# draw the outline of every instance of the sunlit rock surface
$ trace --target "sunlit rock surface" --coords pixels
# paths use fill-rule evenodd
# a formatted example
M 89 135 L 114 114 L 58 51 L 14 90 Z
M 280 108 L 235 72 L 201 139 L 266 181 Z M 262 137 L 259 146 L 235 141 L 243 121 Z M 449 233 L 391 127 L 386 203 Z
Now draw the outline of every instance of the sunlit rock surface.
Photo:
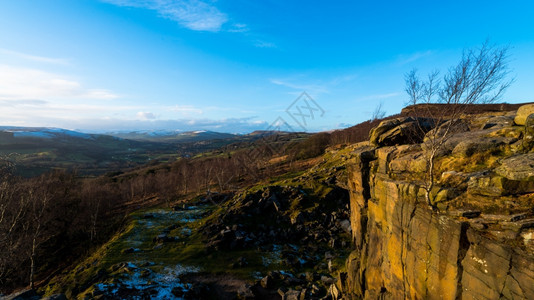
M 407 139 L 391 139 L 391 132 L 400 132 L 394 126 L 402 126 L 403 122 L 391 122 L 386 130 L 374 130 L 371 136 L 376 147 L 364 147 L 355 150 L 356 158 L 351 161 L 349 169 L 349 184 L 352 234 L 355 248 L 346 263 L 347 273 L 341 275 L 337 287 L 346 298 L 359 299 L 499 299 L 534 299 L 534 249 L 532 245 L 534 221 L 533 215 L 534 167 L 530 148 L 520 147 L 526 127 L 514 125 L 511 121 L 515 116 L 515 124 L 525 124 L 522 120 L 529 117 L 505 112 L 467 118 L 469 130 L 449 139 L 448 151 L 441 152 L 437 162 L 436 186 L 431 193 L 437 210 L 432 210 L 425 202 L 423 185 L 426 163 L 423 147 L 412 143 Z M 519 109 L 521 115 L 530 108 Z M 380 142 L 396 140 L 397 144 Z

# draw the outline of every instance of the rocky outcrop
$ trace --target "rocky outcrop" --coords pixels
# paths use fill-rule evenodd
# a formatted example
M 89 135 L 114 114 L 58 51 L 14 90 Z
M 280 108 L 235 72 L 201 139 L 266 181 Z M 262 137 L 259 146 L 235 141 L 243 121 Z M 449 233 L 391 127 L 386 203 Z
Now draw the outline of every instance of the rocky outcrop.
M 389 146 L 398 144 L 417 143 L 422 140 L 423 136 L 418 134 L 420 132 L 425 132 L 429 130 L 433 127 L 432 119 L 424 118 L 403 117 L 394 119 L 382 121 L 379 125 L 370 131 L 370 143 L 379 146 Z
M 425 161 L 421 159 L 424 150 L 417 145 L 394 145 L 374 142 L 375 147 L 363 147 L 356 150 L 355 157 L 348 168 L 352 235 L 355 248 L 346 262 L 346 272 L 341 275 L 335 291 L 350 299 L 534 299 L 534 258 L 532 240 L 534 236 L 533 196 L 534 190 L 534 157 L 532 153 L 521 153 L 512 145 L 519 139 L 506 136 L 510 132 L 518 130 L 509 122 L 501 122 L 497 125 L 486 126 L 489 122 L 483 121 L 483 125 L 462 135 L 471 136 L 470 140 L 457 139 L 456 144 L 443 160 L 454 165 L 454 160 L 468 162 L 470 156 L 480 152 L 505 154 L 496 160 L 498 166 L 476 171 L 466 171 L 449 170 L 440 174 L 433 194 L 440 210 L 433 210 L 426 204 L 421 179 L 425 170 Z M 384 132 L 396 132 L 397 128 L 388 128 L 377 136 L 384 136 Z M 473 144 L 477 135 L 483 146 Z M 498 116 L 489 118 L 485 120 L 510 119 Z M 406 123 L 398 122 L 400 127 Z M 491 153 L 485 159 L 490 160 Z M 480 206 L 474 205 L 477 200 Z

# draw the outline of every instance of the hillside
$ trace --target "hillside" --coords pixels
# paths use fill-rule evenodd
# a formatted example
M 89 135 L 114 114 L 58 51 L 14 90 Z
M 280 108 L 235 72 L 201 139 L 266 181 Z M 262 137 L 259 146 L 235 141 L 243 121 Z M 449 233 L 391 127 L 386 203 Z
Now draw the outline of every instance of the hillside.
M 89 181 L 83 199 L 89 203 L 98 195 L 108 194 L 107 210 L 111 213 L 98 218 L 115 222 L 115 229 L 97 227 L 100 239 L 87 254 L 72 258 L 70 264 L 43 279 L 36 291 L 42 295 L 58 295 L 81 299 L 143 298 L 162 299 L 184 298 L 201 299 L 320 299 L 324 297 L 335 299 L 458 298 L 484 298 L 527 299 L 533 297 L 534 267 L 532 232 L 534 225 L 534 183 L 532 156 L 534 107 L 526 105 L 516 111 L 517 106 L 474 106 L 469 113 L 454 121 L 454 129 L 440 148 L 434 162 L 436 172 L 428 203 L 425 197 L 429 142 L 431 137 L 451 120 L 425 129 L 425 137 L 413 131 L 418 122 L 433 124 L 425 118 L 410 117 L 408 112 L 381 120 L 366 122 L 343 131 L 305 136 L 265 136 L 253 143 L 241 142 L 169 164 L 158 164 L 107 175 L 94 184 Z M 367 141 L 359 142 L 364 132 Z
M 278 288 L 297 290 L 305 285 L 315 295 L 324 295 L 337 270 L 343 269 L 350 242 L 348 195 L 338 184 L 344 184 L 344 169 L 338 167 L 351 151 L 347 148 L 339 151 L 331 151 L 318 161 L 312 169 L 282 176 L 260 185 L 255 185 L 237 194 L 215 194 L 208 198 L 203 197 L 167 208 L 160 208 L 137 211 L 131 215 L 125 229 L 100 248 L 96 253 L 66 274 L 51 282 L 46 290 L 48 294 L 63 292 L 70 297 L 127 297 L 131 295 L 146 297 L 153 295 L 158 298 L 182 295 L 192 297 L 220 299 L 219 293 L 225 293 L 232 300 L 236 292 L 244 294 L 260 293 L 266 297 L 276 297 Z M 248 287 L 247 282 L 263 279 L 256 287 Z
M 81 175 L 99 175 L 109 172 L 114 172 L 141 166 L 148 163 L 171 162 L 183 157 L 190 157 L 203 152 L 218 150 L 225 146 L 230 145 L 235 148 L 247 147 L 255 141 L 269 134 L 259 135 L 254 134 L 246 135 L 237 135 L 205 131 L 175 133 L 171 132 L 136 132 L 104 134 L 88 134 L 80 132 L 56 128 L 22 127 L 2 126 L 0 130 L 0 157 L 6 158 L 15 164 L 17 173 L 26 177 L 36 176 L 54 170 L 76 171 Z M 287 134 L 273 132 L 270 134 Z M 288 137 L 295 135 L 287 133 Z

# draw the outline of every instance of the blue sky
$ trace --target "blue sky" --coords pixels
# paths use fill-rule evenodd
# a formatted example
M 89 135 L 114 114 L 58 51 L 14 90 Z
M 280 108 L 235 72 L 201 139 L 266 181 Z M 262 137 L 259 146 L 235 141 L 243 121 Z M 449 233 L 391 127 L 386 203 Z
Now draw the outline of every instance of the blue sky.
M 341 128 L 367 120 L 380 102 L 388 114 L 398 113 L 405 104 L 404 74 L 414 67 L 424 72 L 436 69 L 444 70 L 457 62 L 463 49 L 479 46 L 487 39 L 496 44 L 510 46 L 510 67 L 516 80 L 502 100 L 511 103 L 534 101 L 532 86 L 534 76 L 534 2 L 527 1 L 337 1 L 332 4 L 323 1 L 167 0 L 87 0 L 7 1 L 0 1 L 0 125 L 59 127 L 101 132 L 121 130 L 212 130 L 228 132 L 245 132 L 269 128 L 277 120 L 284 120 L 295 129 L 313 131 Z M 314 115 L 303 127 L 285 111 L 305 91 L 323 113 Z

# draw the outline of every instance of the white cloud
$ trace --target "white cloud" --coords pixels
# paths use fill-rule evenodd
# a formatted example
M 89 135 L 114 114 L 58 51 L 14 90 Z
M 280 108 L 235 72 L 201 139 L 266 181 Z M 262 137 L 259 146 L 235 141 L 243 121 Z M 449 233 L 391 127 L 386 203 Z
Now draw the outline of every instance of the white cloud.
M 42 100 L 57 99 L 97 99 L 104 100 L 117 98 L 119 96 L 108 90 L 102 89 L 91 89 L 84 87 L 81 83 L 63 76 L 42 70 L 17 67 L 6 65 L 0 65 L 0 100 L 17 100 L 38 99 Z
M 135 115 L 139 118 L 137 119 L 146 120 L 151 120 L 156 119 L 156 117 L 153 113 L 149 112 L 139 112 Z
M 69 63 L 68 60 L 59 58 L 52 58 L 40 56 L 33 55 L 25 53 L 10 50 L 6 49 L 0 48 L 0 54 L 2 54 L 16 57 L 31 61 L 44 63 L 53 64 L 67 65 Z
M 38 107 L 43 106 L 48 104 L 48 102 L 43 100 L 42 100 L 22 99 L 24 100 L 0 100 L 0 106 L 1 104 L 3 108 L 7 106 L 12 107 L 18 106 L 19 107 Z
M 58 127 L 77 128 L 85 131 L 96 132 L 128 131 L 143 130 L 179 130 L 183 131 L 204 130 L 208 130 L 232 133 L 248 133 L 257 130 L 263 130 L 267 129 L 269 124 L 265 122 L 261 122 L 253 121 L 249 118 L 210 119 L 188 119 L 166 120 L 159 119 L 155 120 L 129 120 L 109 118 L 102 118 L 98 119 L 89 119 L 73 120 Z
M 176 21 L 181 25 L 191 30 L 216 32 L 221 30 L 222 26 L 228 21 L 227 15 L 218 10 L 216 7 L 205 1 L 195 0 L 185 0 L 181 1 L 169 0 L 101 0 L 119 6 L 143 8 L 156 11 L 163 17 Z

